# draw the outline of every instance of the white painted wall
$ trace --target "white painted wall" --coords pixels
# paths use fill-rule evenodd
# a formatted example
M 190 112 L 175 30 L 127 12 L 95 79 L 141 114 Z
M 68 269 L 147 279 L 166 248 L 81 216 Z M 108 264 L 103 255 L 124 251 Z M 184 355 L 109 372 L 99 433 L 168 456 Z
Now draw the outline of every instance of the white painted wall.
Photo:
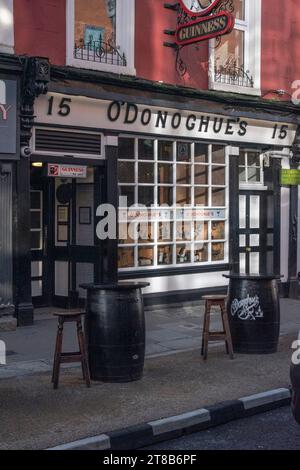
M 9 53 L 14 53 L 14 30 L 13 7 L 13 0 L 0 0 L 0 52 Z
M 290 190 L 286 187 L 282 187 L 281 190 L 281 274 L 285 276 L 282 278 L 282 282 L 286 282 L 288 278 L 288 263 L 289 241 L 289 206 Z M 285 157 L 282 161 L 282 169 L 290 169 L 289 159 Z
M 159 277 L 138 279 L 134 280 L 137 282 L 141 281 L 151 283 L 148 288 L 143 289 L 143 294 L 148 294 L 169 292 L 189 290 L 195 290 L 205 288 L 211 288 L 219 286 L 228 286 L 228 280 L 221 276 L 224 274 L 228 274 L 228 272 L 212 272 L 211 273 L 189 274 L 166 277 Z

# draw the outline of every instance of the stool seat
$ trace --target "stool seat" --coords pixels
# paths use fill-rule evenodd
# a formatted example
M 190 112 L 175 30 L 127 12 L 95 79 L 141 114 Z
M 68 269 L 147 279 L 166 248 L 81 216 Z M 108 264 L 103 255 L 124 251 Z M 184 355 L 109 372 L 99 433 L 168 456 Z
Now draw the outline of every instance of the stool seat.
M 79 310 L 74 311 L 70 310 L 72 311 L 60 312 L 54 312 L 53 315 L 57 317 L 66 317 L 64 318 L 79 316 L 87 314 L 85 313 L 87 312 L 77 311 Z
M 204 300 L 219 301 L 225 300 L 227 299 L 227 295 L 206 295 L 202 296 L 203 301 Z
M 53 313 L 54 316 L 58 317 L 58 327 L 55 350 L 52 377 L 52 381 L 54 389 L 58 388 L 60 368 L 61 363 L 66 363 L 81 362 L 83 377 L 86 382 L 87 387 L 90 387 L 90 376 L 85 341 L 82 326 L 82 321 L 81 316 L 86 313 L 79 310 L 73 310 L 64 312 L 62 311 Z M 62 352 L 62 346 L 64 323 L 68 323 L 72 322 L 76 322 L 77 330 L 77 336 L 79 348 L 79 351 L 73 352 Z
M 226 305 L 227 295 L 206 295 L 201 297 L 205 302 L 205 308 L 204 321 L 202 341 L 202 345 L 201 354 L 205 360 L 207 359 L 208 349 L 208 345 L 209 341 L 218 341 L 225 340 L 226 350 L 232 360 L 234 357 L 233 352 L 233 348 L 227 312 L 226 309 Z M 211 307 L 216 307 L 220 307 L 222 323 L 223 327 L 223 331 L 210 331 L 210 319 Z

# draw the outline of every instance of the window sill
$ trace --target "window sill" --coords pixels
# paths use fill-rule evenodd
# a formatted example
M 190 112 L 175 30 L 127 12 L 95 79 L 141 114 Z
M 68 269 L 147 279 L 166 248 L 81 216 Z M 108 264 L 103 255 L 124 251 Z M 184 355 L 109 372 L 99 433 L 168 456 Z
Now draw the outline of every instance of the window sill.
M 67 66 L 85 69 L 90 70 L 95 70 L 103 72 L 114 73 L 120 75 L 129 75 L 136 76 L 136 68 L 132 65 L 125 66 L 111 65 L 103 63 L 87 61 L 73 58 L 68 58 L 66 62 Z
M 243 87 L 235 85 L 224 84 L 211 81 L 210 81 L 209 85 L 209 89 L 211 90 L 218 91 L 222 91 L 231 93 L 235 93 L 248 95 L 261 96 L 261 90 L 257 88 Z
M 263 191 L 267 191 L 268 189 L 268 187 L 262 184 L 254 184 L 240 183 L 239 188 L 241 190 L 252 190 Z

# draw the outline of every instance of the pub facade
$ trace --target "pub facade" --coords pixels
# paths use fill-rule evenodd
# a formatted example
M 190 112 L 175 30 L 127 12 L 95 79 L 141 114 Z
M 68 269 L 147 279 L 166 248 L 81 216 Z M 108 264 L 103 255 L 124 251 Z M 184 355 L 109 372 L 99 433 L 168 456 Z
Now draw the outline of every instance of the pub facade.
M 299 142 L 299 106 L 292 102 L 292 82 L 297 79 L 296 61 L 288 80 L 286 70 L 272 76 L 271 67 L 278 59 L 274 29 L 267 16 L 266 3 L 278 9 L 281 2 L 237 0 L 210 3 L 208 15 L 229 15 L 235 20 L 227 34 L 185 45 L 176 44 L 176 29 L 204 17 L 201 9 L 191 14 L 189 2 L 172 3 L 128 0 L 53 1 L 51 5 L 31 0 L 30 5 L 48 19 L 48 27 L 41 28 L 32 16 L 22 17 L 22 8 L 14 13 L 15 42 L 13 60 L 21 64 L 20 106 L 20 136 L 12 190 L 16 203 L 12 229 L 13 250 L 12 279 L 13 292 L 11 300 L 19 325 L 31 324 L 35 308 L 47 306 L 76 307 L 84 301 L 83 283 L 112 283 L 119 279 L 144 280 L 151 284 L 145 291 L 145 303 L 158 304 L 198 299 L 204 293 L 225 291 L 227 282 L 223 275 L 229 272 L 282 274 L 282 295 L 297 296 L 299 264 L 297 258 L 298 209 L 298 186 L 281 186 L 281 169 L 298 168 Z M 119 219 L 112 236 L 107 237 L 111 207 Z M 269 49 L 266 38 L 273 42 L 273 57 L 268 57 Z M 287 2 L 286 14 L 292 16 L 291 2 Z M 288 67 L 282 58 L 282 68 Z

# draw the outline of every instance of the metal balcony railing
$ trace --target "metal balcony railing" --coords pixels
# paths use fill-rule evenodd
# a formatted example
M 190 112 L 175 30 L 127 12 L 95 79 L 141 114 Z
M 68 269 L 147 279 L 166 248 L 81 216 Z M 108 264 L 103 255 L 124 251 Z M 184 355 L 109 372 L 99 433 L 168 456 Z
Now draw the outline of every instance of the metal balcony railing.
M 111 43 L 100 40 L 98 41 L 92 41 L 88 43 L 83 43 L 75 44 L 74 51 L 74 58 L 86 61 L 97 63 L 101 63 L 111 65 L 122 66 L 127 67 L 127 62 L 125 54 L 120 52 L 120 48 Z

